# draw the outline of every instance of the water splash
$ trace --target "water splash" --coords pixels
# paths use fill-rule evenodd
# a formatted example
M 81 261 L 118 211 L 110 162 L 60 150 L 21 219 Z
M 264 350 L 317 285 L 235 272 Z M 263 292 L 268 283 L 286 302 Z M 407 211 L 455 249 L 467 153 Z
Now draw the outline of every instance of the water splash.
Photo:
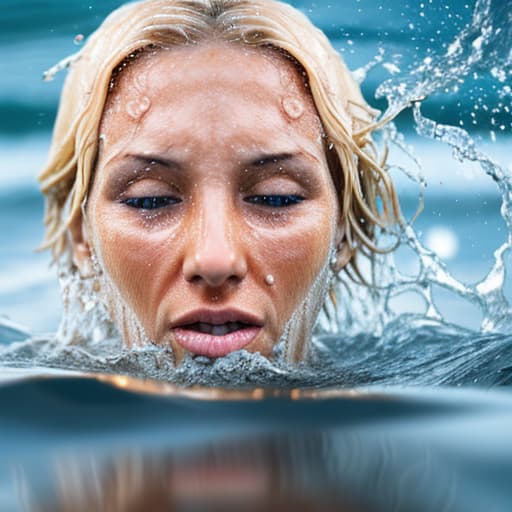
M 226 388 L 252 388 L 257 387 L 287 389 L 302 387 L 312 388 L 396 385 L 466 385 L 486 387 L 501 385 L 512 385 L 512 336 L 501 334 L 478 334 L 472 331 L 420 316 L 403 315 L 387 324 L 380 336 L 368 332 L 353 336 L 341 335 L 319 335 L 314 338 L 309 359 L 298 364 L 288 364 L 284 357 L 285 345 L 279 344 L 272 359 L 244 351 L 235 352 L 206 365 L 188 355 L 179 367 L 174 366 L 171 355 L 165 349 L 150 345 L 126 348 L 119 337 L 104 339 L 100 345 L 86 342 L 80 346 L 64 345 L 57 339 L 39 338 L 15 343 L 1 350 L 1 364 L 8 367 L 27 368 L 38 367 L 132 376 L 138 378 L 159 380 L 182 386 L 208 386 Z
M 73 64 L 81 58 L 80 52 L 70 55 L 63 59 L 43 73 L 43 81 L 50 81 L 54 80 L 57 74 L 63 70 L 67 69 Z
M 439 123 L 422 115 L 422 104 L 434 95 L 460 91 L 460 87 L 469 76 L 487 75 L 500 85 L 501 97 L 507 94 L 506 78 L 512 76 L 512 1 L 477 0 L 471 21 L 448 46 L 444 54 L 430 55 L 404 75 L 399 74 L 385 81 L 377 88 L 376 97 L 386 99 L 389 105 L 381 118 L 392 118 L 407 109 L 412 109 L 416 132 L 421 136 L 449 146 L 452 150 L 454 158 L 461 162 L 475 162 L 496 184 L 502 197 L 501 213 L 509 232 L 506 242 L 495 251 L 493 266 L 481 281 L 469 286 L 458 280 L 448 271 L 444 262 L 434 253 L 422 245 L 410 221 L 401 234 L 401 243 L 411 248 L 417 256 L 420 271 L 411 278 L 402 274 L 391 257 L 379 257 L 376 262 L 379 274 L 378 289 L 371 291 L 341 289 L 340 300 L 345 304 L 360 300 L 367 302 L 339 315 L 336 322 L 326 325 L 328 329 L 350 326 L 353 334 L 368 329 L 368 317 L 372 320 L 373 328 L 380 332 L 396 317 L 389 307 L 391 298 L 410 291 L 422 297 L 425 304 L 425 318 L 443 320 L 433 298 L 433 289 L 436 285 L 455 293 L 460 300 L 468 301 L 479 308 L 483 316 L 481 328 L 484 332 L 510 332 L 512 328 L 512 307 L 504 292 L 507 269 L 505 263 L 512 246 L 512 181 L 510 172 L 478 147 L 477 140 L 461 127 Z M 420 198 L 427 181 L 421 174 L 421 166 L 403 137 L 392 123 L 384 129 L 384 140 L 410 155 L 414 166 L 405 172 L 408 178 L 420 185 Z M 381 54 L 370 66 L 374 66 L 383 60 Z

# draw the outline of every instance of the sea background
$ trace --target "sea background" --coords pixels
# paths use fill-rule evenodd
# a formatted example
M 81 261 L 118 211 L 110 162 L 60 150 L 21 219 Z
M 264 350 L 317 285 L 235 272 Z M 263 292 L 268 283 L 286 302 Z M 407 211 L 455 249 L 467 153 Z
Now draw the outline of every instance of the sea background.
M 95 1 L 34 0 L 22 2 L 1 0 L 2 12 L 0 47 L 3 58 L 0 94 L 0 314 L 36 333 L 55 331 L 60 315 L 60 302 L 55 268 L 50 266 L 50 254 L 35 252 L 43 238 L 43 204 L 36 178 L 45 163 L 59 96 L 65 72 L 59 73 L 54 81 L 43 82 L 43 72 L 68 55 L 78 50 L 77 39 L 88 36 L 107 14 L 123 2 L 111 0 Z M 334 2 L 327 1 L 290 1 L 304 12 L 325 32 L 352 70 L 362 67 L 381 53 L 383 59 L 369 73 L 362 86 L 365 96 L 371 105 L 382 110 L 387 106 L 385 100 L 375 100 L 375 89 L 386 79 L 399 77 L 426 58 L 442 54 L 471 18 L 475 2 L 441 1 L 382 1 L 374 0 Z M 409 110 L 398 118 L 397 125 L 421 162 L 426 183 L 425 209 L 414 225 L 421 241 L 440 255 L 455 278 L 467 283 L 473 283 L 483 278 L 492 266 L 494 250 L 506 240 L 507 230 L 500 215 L 501 197 L 494 183 L 477 165 L 457 162 L 446 145 L 416 135 Z M 511 114 L 502 108 L 511 104 L 511 96 L 504 96 L 493 76 L 472 76 L 455 89 L 435 95 L 423 104 L 423 114 L 445 124 L 465 127 L 484 150 L 512 173 L 512 154 L 510 150 Z M 481 312 L 455 295 L 439 288 L 434 290 L 434 300 L 447 321 L 478 329 L 481 321 Z M 405 216 L 412 216 L 418 203 L 418 186 L 401 175 L 396 178 Z M 409 251 L 398 252 L 397 259 L 402 270 L 415 267 Z M 391 160 L 406 167 L 412 163 L 396 152 L 391 153 Z

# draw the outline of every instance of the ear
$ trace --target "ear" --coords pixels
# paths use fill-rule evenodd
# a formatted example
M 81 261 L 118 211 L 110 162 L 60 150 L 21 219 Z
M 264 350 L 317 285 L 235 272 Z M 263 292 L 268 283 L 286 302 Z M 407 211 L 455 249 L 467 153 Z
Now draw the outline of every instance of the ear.
M 81 214 L 76 215 L 69 226 L 69 232 L 71 236 L 72 250 L 72 257 L 73 263 L 78 269 L 82 277 L 87 277 L 92 275 L 93 271 L 91 255 L 91 251 L 83 215 Z
M 346 239 L 345 234 L 345 229 L 344 224 L 340 222 L 337 227 L 336 232 L 335 240 L 336 256 L 335 255 L 336 261 L 334 265 L 333 264 L 333 269 L 337 272 L 341 271 L 350 261 L 353 257 L 354 253 L 352 249 Z
M 345 239 L 337 251 L 336 263 L 335 268 L 336 272 L 340 271 L 349 263 L 352 258 L 354 254 L 353 250 L 349 246 L 349 245 Z

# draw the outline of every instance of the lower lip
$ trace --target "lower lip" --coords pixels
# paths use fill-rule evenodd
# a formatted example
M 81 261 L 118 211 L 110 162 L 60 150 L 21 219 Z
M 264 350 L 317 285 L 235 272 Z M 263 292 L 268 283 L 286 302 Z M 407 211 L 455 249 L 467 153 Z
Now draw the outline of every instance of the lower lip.
M 186 329 L 178 328 L 173 329 L 174 339 L 186 350 L 195 355 L 201 355 L 213 358 L 225 356 L 230 353 L 242 349 L 254 340 L 260 331 L 261 327 L 248 327 L 223 335 L 214 335 Z

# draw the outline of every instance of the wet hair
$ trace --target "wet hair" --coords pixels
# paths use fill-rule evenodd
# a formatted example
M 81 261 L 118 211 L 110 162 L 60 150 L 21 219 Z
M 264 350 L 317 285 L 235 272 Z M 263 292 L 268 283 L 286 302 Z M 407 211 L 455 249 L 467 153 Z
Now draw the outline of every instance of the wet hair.
M 343 61 L 323 33 L 295 8 L 274 0 L 145 0 L 125 5 L 114 11 L 90 37 L 80 52 L 67 61 L 71 65 L 63 89 L 48 162 L 40 177 L 41 188 L 46 197 L 45 223 L 46 227 L 45 247 L 51 247 L 56 260 L 71 249 L 70 226 L 79 216 L 92 181 L 99 142 L 99 128 L 107 97 L 115 82 L 116 75 L 146 49 L 169 48 L 209 41 L 221 41 L 244 46 L 270 48 L 288 57 L 303 71 L 324 130 L 325 150 L 333 181 L 337 190 L 345 237 L 353 254 L 360 252 L 370 255 L 383 250 L 376 244 L 375 233 L 377 228 L 391 231 L 402 223 L 397 197 L 392 181 L 372 141 L 371 134 L 379 126 L 374 111 L 367 105 L 355 80 Z M 348 266 L 361 278 L 354 257 Z

